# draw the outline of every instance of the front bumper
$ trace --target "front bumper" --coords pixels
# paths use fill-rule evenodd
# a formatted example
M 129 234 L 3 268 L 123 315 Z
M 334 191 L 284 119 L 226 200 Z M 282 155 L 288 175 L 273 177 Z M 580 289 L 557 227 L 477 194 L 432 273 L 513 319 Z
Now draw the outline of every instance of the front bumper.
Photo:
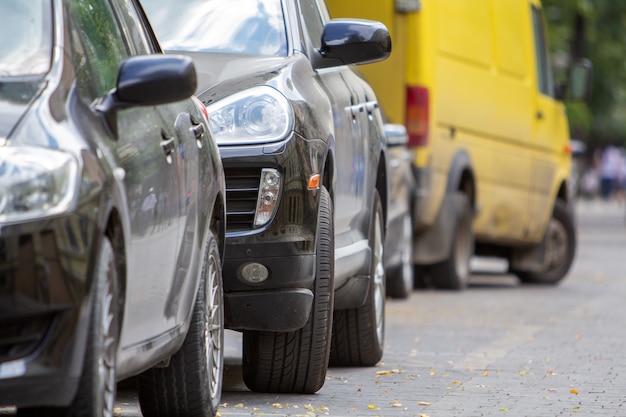
M 308 190 L 308 180 L 313 175 L 321 173 L 326 152 L 325 142 L 318 140 L 307 140 L 294 133 L 290 138 L 283 142 L 270 146 L 222 147 L 220 151 L 225 172 L 227 219 L 226 250 L 223 269 L 225 300 L 225 320 L 227 328 L 239 330 L 292 331 L 301 328 L 307 321 L 313 300 L 313 286 L 315 278 L 315 254 L 319 201 L 319 189 Z M 251 187 L 259 183 L 260 172 L 265 168 L 277 169 L 281 177 L 281 188 L 275 213 L 267 224 L 255 228 L 253 222 L 257 200 L 257 190 Z M 242 272 L 243 268 L 252 264 L 262 265 L 267 271 L 266 279 L 261 282 L 249 282 Z
M 5 225 L 0 230 L 0 405 L 35 406 L 64 406 L 70 403 L 75 394 L 81 374 L 88 324 L 90 303 L 87 296 L 90 284 L 86 278 L 92 266 L 93 238 L 95 231 L 94 224 L 82 216 L 70 214 L 52 219 L 13 225 Z

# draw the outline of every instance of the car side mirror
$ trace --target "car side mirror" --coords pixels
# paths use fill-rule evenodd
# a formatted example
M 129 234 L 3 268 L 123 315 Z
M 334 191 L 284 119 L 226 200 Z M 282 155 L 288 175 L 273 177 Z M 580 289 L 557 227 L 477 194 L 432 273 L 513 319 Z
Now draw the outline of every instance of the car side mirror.
M 587 101 L 590 99 L 592 90 L 592 72 L 593 67 L 591 62 L 587 59 L 578 59 L 571 67 L 569 77 L 568 91 L 567 98 L 574 101 Z
M 556 86 L 555 91 L 555 97 L 559 100 L 580 101 L 585 102 L 589 100 L 591 96 L 592 84 L 592 63 L 588 59 L 582 58 L 575 61 L 569 68 L 569 76 L 567 82 Z
M 405 126 L 401 124 L 394 124 L 388 123 L 384 125 L 384 132 L 387 142 L 388 147 L 395 147 L 406 146 L 408 143 L 408 134 Z
M 344 65 L 372 63 L 386 59 L 391 54 L 391 38 L 385 25 L 379 22 L 362 19 L 331 19 L 324 27 L 322 35 L 320 53 L 322 58 L 316 67 L 321 68 Z
M 193 96 L 197 86 L 197 77 L 194 64 L 190 57 L 181 55 L 169 55 L 155 54 L 130 57 L 122 62 L 119 68 L 116 88 L 107 94 L 95 108 L 103 115 L 115 136 L 117 123 L 116 112 L 121 109 L 136 106 L 147 106 L 165 104 L 183 100 Z

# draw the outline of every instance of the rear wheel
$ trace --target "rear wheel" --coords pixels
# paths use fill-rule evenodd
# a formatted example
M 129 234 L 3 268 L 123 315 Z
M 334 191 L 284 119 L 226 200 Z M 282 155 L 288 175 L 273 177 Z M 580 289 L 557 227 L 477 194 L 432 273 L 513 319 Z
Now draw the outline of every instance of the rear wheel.
M 50 407 L 18 409 L 17 416 L 44 417 L 60 416 L 77 417 L 112 417 L 115 400 L 116 388 L 115 372 L 117 347 L 120 325 L 120 317 L 118 291 L 119 284 L 114 252 L 110 239 L 105 236 L 102 240 L 97 258 L 93 280 L 93 287 L 91 297 L 91 313 L 89 330 L 82 375 L 77 393 L 74 400 L 68 408 L 54 408 Z
M 524 271 L 511 271 L 518 276 L 523 283 L 550 284 L 555 284 L 561 281 L 569 270 L 573 262 L 576 248 L 576 238 L 574 222 L 564 202 L 559 200 L 555 204 L 552 216 L 545 235 L 546 267 L 543 271 L 536 272 Z
M 332 203 L 328 192 L 325 187 L 321 187 L 316 249 L 316 271 L 313 306 L 308 320 L 304 327 L 294 332 L 245 331 L 243 335 L 243 375 L 245 384 L 253 391 L 260 392 L 304 393 L 315 393 L 323 386 L 328 366 L 334 295 L 333 283 L 334 273 L 334 229 Z
M 412 260 L 413 252 L 413 235 L 412 231 L 413 225 L 410 213 L 405 213 L 403 220 L 400 246 L 401 252 L 401 264 L 392 268 L 387 268 L 386 275 L 386 291 L 387 295 L 393 298 L 402 299 L 407 299 L 414 287 L 414 268 Z
M 213 233 L 209 232 L 203 250 L 200 282 L 189 330 L 181 349 L 171 358 L 169 366 L 164 368 L 153 368 L 140 375 L 138 379 L 138 391 L 141 410 L 144 416 L 186 416 L 211 417 L 216 415 L 219 403 L 223 378 L 224 310 L 221 264 L 218 245 Z
M 334 320 L 330 364 L 334 366 L 372 366 L 379 362 L 383 355 L 384 333 L 385 275 L 383 262 L 384 222 L 381 202 L 377 191 L 374 198 L 369 234 L 369 245 L 371 252 L 370 277 L 370 284 L 366 303 L 361 307 L 336 311 Z
M 456 222 L 454 226 L 452 245 L 448 259 L 436 264 L 429 266 L 428 270 L 430 279 L 434 287 L 441 289 L 447 289 L 460 290 L 466 288 L 468 283 L 470 272 L 470 261 L 474 251 L 474 238 L 472 226 L 473 214 L 469 201 L 466 195 L 462 193 L 457 193 L 454 200 L 458 202 Z

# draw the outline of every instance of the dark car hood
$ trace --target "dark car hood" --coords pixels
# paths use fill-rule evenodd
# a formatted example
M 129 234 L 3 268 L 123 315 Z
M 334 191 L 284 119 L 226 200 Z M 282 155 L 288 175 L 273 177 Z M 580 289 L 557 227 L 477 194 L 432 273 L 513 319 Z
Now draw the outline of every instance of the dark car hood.
M 194 60 L 198 77 L 198 85 L 196 93 L 206 104 L 250 86 L 262 84 L 273 78 L 294 59 L 290 57 L 266 57 L 218 53 L 191 52 L 186 54 Z
M 0 80 L 0 138 L 7 138 L 29 107 L 31 102 L 38 94 L 43 84 L 41 80 L 33 81 L 7 82 Z

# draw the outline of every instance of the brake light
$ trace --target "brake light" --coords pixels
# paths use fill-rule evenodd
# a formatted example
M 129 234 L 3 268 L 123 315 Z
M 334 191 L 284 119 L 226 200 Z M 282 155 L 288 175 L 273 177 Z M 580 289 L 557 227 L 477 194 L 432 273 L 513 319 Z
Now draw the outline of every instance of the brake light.
M 408 145 L 410 147 L 427 146 L 429 138 L 429 93 L 427 88 L 423 87 L 414 86 L 407 88 L 406 103 L 406 124 L 407 132 L 409 136 Z

